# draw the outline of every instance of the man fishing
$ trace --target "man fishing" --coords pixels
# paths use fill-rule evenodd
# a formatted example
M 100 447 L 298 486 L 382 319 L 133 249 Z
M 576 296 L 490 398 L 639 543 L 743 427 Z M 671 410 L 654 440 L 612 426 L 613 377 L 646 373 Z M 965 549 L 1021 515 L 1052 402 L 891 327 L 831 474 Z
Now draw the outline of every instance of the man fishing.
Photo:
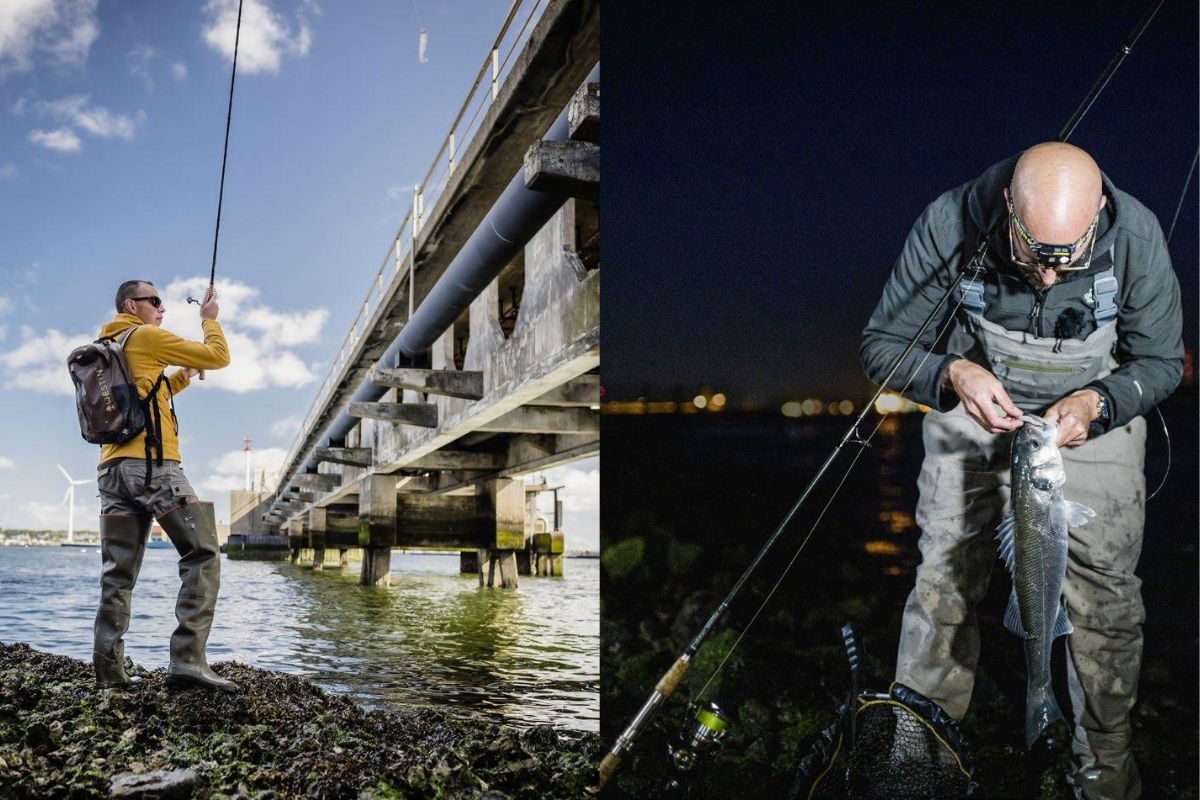
M 100 604 L 95 623 L 94 662 L 97 685 L 105 689 L 132 682 L 125 670 L 122 638 L 129 624 L 131 596 L 139 573 L 152 520 L 156 518 L 180 555 L 181 586 L 176 605 L 177 626 L 171 638 L 167 684 L 195 684 L 233 692 L 235 684 L 216 675 L 207 664 L 205 650 L 219 589 L 220 559 L 212 504 L 199 501 L 182 469 L 173 399 L 200 370 L 227 367 L 230 358 L 218 317 L 219 307 L 211 285 L 199 309 L 205 342 L 187 341 L 160 327 L 166 309 L 157 290 L 149 281 L 130 280 L 121 284 L 115 296 L 116 317 L 101 328 L 100 336 L 119 339 L 139 396 L 147 401 L 146 430 L 123 444 L 102 444 L 97 479 L 101 500 L 100 526 L 102 565 Z M 184 367 L 168 376 L 163 370 L 171 364 Z
M 896 679 L 933 699 L 958 720 L 965 714 L 972 692 L 980 644 L 975 607 L 984 595 L 997 552 L 993 534 L 1010 500 L 1009 452 L 1023 412 L 1037 413 L 1056 426 L 1066 476 L 1063 497 L 1098 512 L 1085 526 L 1071 527 L 1063 599 L 1073 631 L 1067 639 L 1069 689 L 1075 724 L 1070 779 L 1078 796 L 1092 800 L 1140 797 L 1142 787 L 1132 755 L 1130 718 L 1140 670 L 1144 614 L 1136 568 L 1141 548 L 1144 517 L 1144 414 L 1173 391 L 1181 378 L 1183 359 L 1179 289 L 1157 219 L 1143 204 L 1114 186 L 1084 150 L 1053 141 L 1035 146 L 934 200 L 916 222 L 864 332 L 861 356 L 867 376 L 881 382 L 992 224 L 1004 220 L 990 238 L 980 272 L 966 274 L 940 325 L 931 327 L 898 370 L 891 387 L 934 409 L 924 419 L 925 458 L 918 481 L 921 564 L 903 614 Z

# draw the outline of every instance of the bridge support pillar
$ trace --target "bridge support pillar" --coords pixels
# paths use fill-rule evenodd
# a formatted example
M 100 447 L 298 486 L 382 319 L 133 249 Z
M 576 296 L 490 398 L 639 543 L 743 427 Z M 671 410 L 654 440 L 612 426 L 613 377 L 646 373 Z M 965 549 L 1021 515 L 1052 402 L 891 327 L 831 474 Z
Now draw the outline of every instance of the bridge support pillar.
M 524 549 L 525 541 L 525 491 L 523 481 L 509 478 L 498 478 L 485 481 L 483 486 L 490 513 L 494 520 L 494 532 L 492 536 L 492 547 L 478 550 L 480 585 L 489 587 L 518 588 L 518 574 L 517 551 Z
M 313 557 L 312 568 L 315 572 L 324 571 L 324 566 L 326 550 L 325 546 L 327 525 L 326 508 L 312 507 L 309 513 L 310 540 L 313 548 Z
M 397 514 L 398 508 L 395 476 L 374 474 L 365 478 L 361 484 L 359 499 L 359 543 L 363 550 L 362 568 L 360 575 L 360 584 L 386 586 L 389 582 L 391 550 L 396 541 Z
M 344 569 L 349 566 L 349 561 L 348 548 L 339 548 L 339 568 Z
M 479 585 L 491 588 L 518 588 L 518 579 L 516 551 L 512 550 L 493 550 L 481 549 L 477 551 L 479 564 Z
M 533 574 L 533 560 L 531 552 L 528 548 L 516 551 L 517 568 L 518 574 L 528 576 Z
M 460 552 L 460 574 L 480 574 L 478 550 L 465 550 Z
M 531 550 L 533 557 L 534 574 L 538 576 L 562 577 L 563 573 L 563 555 L 565 539 L 561 530 L 552 532 L 534 534 L 531 544 Z

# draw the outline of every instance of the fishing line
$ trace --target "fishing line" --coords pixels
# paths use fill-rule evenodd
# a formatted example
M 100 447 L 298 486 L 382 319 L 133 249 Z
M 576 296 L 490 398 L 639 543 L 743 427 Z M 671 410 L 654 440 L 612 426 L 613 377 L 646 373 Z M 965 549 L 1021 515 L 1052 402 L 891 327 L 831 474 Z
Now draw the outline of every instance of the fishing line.
M 1200 149 L 1198 149 L 1187 174 L 1187 177 L 1177 205 L 1169 231 L 1166 238 L 1166 244 L 1168 245 L 1173 235 L 1190 183 L 1192 176 L 1196 169 L 1198 159 L 1200 159 Z
M 1185 199 L 1200 156 L 1200 149 L 1198 149 L 1189 168 L 1171 225 L 1164 244 L 1168 249 Z M 1146 499 L 1147 503 L 1155 497 L 1164 487 L 1172 465 L 1172 450 L 1168 427 L 1160 408 L 1156 405 L 1155 410 L 1160 420 L 1164 436 L 1167 453 L 1167 465 L 1162 478 L 1156 489 Z
M 223 190 L 226 172 L 229 139 L 236 72 L 237 57 L 240 39 L 240 27 L 242 16 L 242 0 L 239 0 L 237 20 L 235 30 L 235 39 L 227 111 L 227 115 L 220 180 L 213 251 L 210 273 L 209 293 L 211 296 L 215 281 L 215 268 L 217 259 L 220 225 L 223 203 Z M 201 303 L 197 299 L 188 296 L 188 302 Z
M 873 430 L 864 438 L 857 435 L 853 441 L 860 446 L 814 522 L 790 560 L 747 624 L 739 634 L 712 674 L 696 695 L 696 700 L 701 700 L 710 685 L 724 669 L 726 663 L 772 598 L 785 579 L 803 551 L 841 490 L 865 449 L 892 413 L 888 412 L 881 415 Z M 908 390 L 925 365 L 942 338 L 953 326 L 944 325 L 927 349 L 924 355 L 899 393 L 902 394 Z M 949 318 L 953 318 L 962 304 L 964 298 L 960 292 L 958 301 L 949 313 Z

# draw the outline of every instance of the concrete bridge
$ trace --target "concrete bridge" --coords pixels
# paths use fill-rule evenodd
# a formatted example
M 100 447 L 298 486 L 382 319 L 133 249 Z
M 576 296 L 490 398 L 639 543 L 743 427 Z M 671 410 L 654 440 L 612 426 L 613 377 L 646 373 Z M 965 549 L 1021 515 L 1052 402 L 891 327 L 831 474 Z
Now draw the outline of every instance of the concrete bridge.
M 324 569 L 330 551 L 339 550 L 338 566 L 346 566 L 349 548 L 362 549 L 361 583 L 387 583 L 392 548 L 460 549 L 464 571 L 478 572 L 481 585 L 516 587 L 519 573 L 562 574 L 561 506 L 547 525 L 536 517 L 536 496 L 550 487 L 526 485 L 522 476 L 599 452 L 599 3 L 592 0 L 551 0 L 538 17 L 516 2 L 399 230 L 286 458 L 274 493 L 233 492 L 229 554 L 269 551 L 312 559 L 313 569 Z

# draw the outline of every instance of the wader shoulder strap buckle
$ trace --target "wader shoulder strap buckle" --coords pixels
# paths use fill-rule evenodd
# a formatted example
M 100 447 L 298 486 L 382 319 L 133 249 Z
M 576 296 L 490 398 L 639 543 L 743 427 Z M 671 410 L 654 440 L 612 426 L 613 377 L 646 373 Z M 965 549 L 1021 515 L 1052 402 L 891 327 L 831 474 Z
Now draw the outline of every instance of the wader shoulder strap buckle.
M 959 285 L 958 290 L 961 306 L 974 313 L 982 315 L 985 308 L 984 295 L 983 272 L 976 271 L 964 275 Z
M 1119 286 L 1114 274 L 1114 270 L 1111 266 L 1108 270 L 1097 274 L 1094 278 L 1092 291 L 1095 303 L 1093 311 L 1094 318 L 1098 327 L 1117 317 L 1118 310 L 1116 303 L 1116 297 Z

